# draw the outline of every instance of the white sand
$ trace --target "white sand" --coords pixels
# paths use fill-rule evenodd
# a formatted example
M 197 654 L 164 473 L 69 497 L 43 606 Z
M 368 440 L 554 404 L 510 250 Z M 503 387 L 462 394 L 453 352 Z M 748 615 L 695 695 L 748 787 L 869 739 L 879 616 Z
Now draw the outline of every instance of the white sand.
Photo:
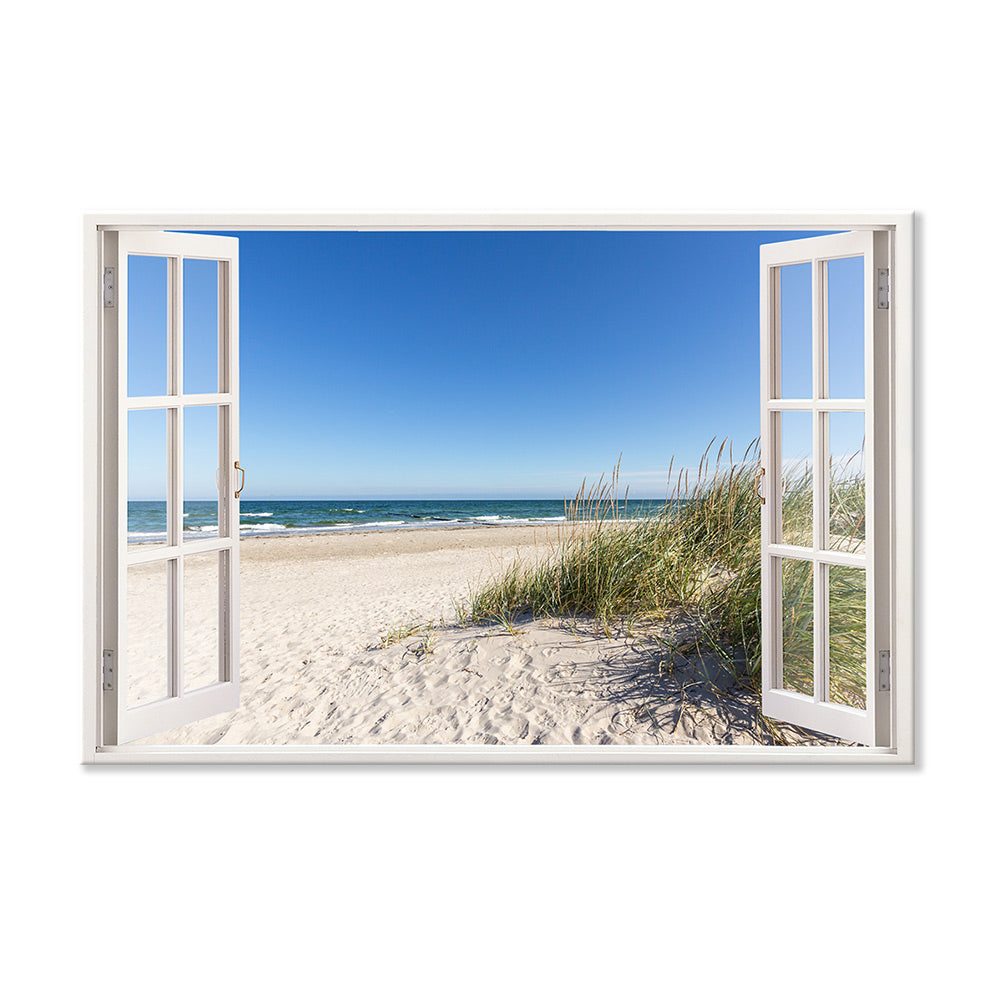
M 515 558 L 536 560 L 557 538 L 557 530 L 510 527 L 414 530 L 249 539 L 241 543 L 241 708 L 139 742 L 149 744 L 452 744 L 456 743 L 621 744 L 755 742 L 748 731 L 755 711 L 751 697 L 715 699 L 690 671 L 665 676 L 658 664 L 656 643 L 633 636 L 596 634 L 593 622 L 521 622 L 512 634 L 501 627 L 457 628 L 455 608 L 475 584 Z M 154 593 L 163 593 L 150 574 L 136 576 L 132 611 L 144 622 Z M 417 621 L 436 625 L 381 649 L 379 643 L 391 628 Z M 135 639 L 147 662 L 156 662 L 160 631 L 146 627 Z M 210 613 L 185 628 L 205 630 Z

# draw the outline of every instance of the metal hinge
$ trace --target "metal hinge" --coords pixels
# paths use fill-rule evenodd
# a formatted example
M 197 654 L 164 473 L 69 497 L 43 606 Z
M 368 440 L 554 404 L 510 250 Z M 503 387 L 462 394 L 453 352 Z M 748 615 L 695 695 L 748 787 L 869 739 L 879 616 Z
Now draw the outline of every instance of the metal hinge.
M 889 268 L 879 268 L 878 273 L 877 296 L 877 305 L 879 309 L 889 309 Z
M 105 691 L 114 691 L 114 651 L 105 649 L 103 652 L 102 665 L 102 689 Z
M 115 267 L 105 267 L 103 277 L 103 304 L 105 308 L 113 308 L 115 304 Z
M 878 684 L 878 690 L 881 692 L 891 690 L 891 668 L 890 651 L 882 649 L 879 653 Z

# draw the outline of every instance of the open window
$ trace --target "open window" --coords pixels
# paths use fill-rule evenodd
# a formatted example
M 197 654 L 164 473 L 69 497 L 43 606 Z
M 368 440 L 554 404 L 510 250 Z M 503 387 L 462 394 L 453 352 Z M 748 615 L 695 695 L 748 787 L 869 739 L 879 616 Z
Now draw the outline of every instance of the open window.
M 908 216 L 485 218 L 121 217 L 87 219 L 87 432 L 93 463 L 88 480 L 88 603 L 85 663 L 85 757 L 88 761 L 461 760 L 607 761 L 912 760 L 912 676 L 911 289 L 912 227 Z M 762 243 L 760 250 L 760 709 L 768 718 L 854 746 L 502 746 L 434 745 L 308 746 L 136 746 L 136 741 L 240 708 L 240 494 L 243 483 L 239 446 L 239 238 L 203 234 L 256 229 L 375 230 L 577 229 L 728 230 L 837 231 L 829 235 Z M 751 386 L 749 437 L 756 431 L 756 386 Z
M 102 275 L 104 410 L 103 487 L 104 491 L 101 685 L 104 744 L 112 747 L 239 706 L 239 678 L 238 239 L 166 232 L 105 232 Z M 211 509 L 201 532 L 186 531 L 185 510 L 192 499 Z M 142 521 L 140 532 L 128 532 L 129 506 Z
M 851 232 L 766 245 L 761 248 L 761 286 L 762 640 L 762 698 L 764 715 L 869 746 L 890 745 L 892 664 L 891 617 L 890 422 L 890 274 L 886 234 Z

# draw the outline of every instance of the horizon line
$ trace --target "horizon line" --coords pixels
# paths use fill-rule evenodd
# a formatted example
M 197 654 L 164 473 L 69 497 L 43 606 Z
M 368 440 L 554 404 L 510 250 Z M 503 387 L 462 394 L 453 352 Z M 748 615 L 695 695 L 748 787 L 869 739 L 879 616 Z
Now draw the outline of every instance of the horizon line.
M 317 494 L 312 496 L 280 496 L 274 495 L 240 498 L 241 502 L 345 500 L 358 501 L 423 501 L 432 500 L 515 502 L 524 501 L 542 501 L 557 502 L 574 500 L 576 495 L 565 494 L 561 497 L 535 496 L 520 497 L 506 496 L 472 496 L 452 495 L 398 496 L 330 496 Z M 152 502 L 167 503 L 166 498 L 132 497 L 127 502 Z M 653 500 L 668 499 L 662 495 L 652 496 L 637 496 L 630 493 L 626 499 L 633 500 Z M 199 498 L 185 498 L 183 502 L 215 502 L 219 498 L 215 496 Z M 625 501 L 624 494 L 614 499 Z

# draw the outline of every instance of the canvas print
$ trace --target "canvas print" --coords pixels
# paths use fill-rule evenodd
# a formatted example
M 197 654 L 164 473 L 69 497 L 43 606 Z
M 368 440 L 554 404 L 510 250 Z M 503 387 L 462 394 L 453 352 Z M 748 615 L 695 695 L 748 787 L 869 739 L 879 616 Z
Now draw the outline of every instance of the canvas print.
M 595 746 L 640 745 L 844 746 L 882 741 L 873 568 L 876 516 L 872 408 L 879 349 L 879 245 L 871 233 L 782 231 L 566 231 L 124 233 L 106 278 L 105 305 L 119 349 L 117 648 L 106 650 L 104 705 L 113 743 L 138 746 L 367 745 Z

